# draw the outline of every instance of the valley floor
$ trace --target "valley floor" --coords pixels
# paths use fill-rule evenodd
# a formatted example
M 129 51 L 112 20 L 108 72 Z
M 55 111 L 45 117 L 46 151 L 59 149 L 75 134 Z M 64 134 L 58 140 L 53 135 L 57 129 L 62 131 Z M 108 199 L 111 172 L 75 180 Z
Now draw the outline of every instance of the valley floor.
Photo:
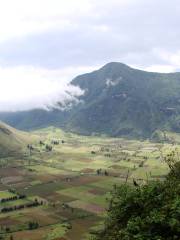
M 175 145 L 136 141 L 117 138 L 93 137 L 78 136 L 70 133 L 66 133 L 59 129 L 53 128 L 47 128 L 33 133 L 40 136 L 41 142 L 34 142 L 31 149 L 27 148 L 23 158 L 6 158 L 0 159 L 0 236 L 2 239 L 31 240 L 44 239 L 49 240 L 56 239 L 77 240 L 89 238 L 89 233 L 101 226 L 108 207 L 108 200 L 112 189 L 114 185 L 127 182 L 132 185 L 134 178 L 139 184 L 143 184 L 149 181 L 164 178 L 168 171 L 168 167 L 163 160 L 163 156 L 171 150 L 177 148 Z M 52 150 L 47 147 L 52 145 Z

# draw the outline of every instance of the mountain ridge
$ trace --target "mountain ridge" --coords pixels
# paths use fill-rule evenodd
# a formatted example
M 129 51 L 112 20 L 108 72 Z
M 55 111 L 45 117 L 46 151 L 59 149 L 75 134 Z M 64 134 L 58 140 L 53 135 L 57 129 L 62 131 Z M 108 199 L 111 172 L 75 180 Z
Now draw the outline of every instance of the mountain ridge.
M 82 134 L 106 134 L 112 136 L 121 136 L 141 138 L 150 138 L 158 130 L 164 131 L 164 130 L 176 132 L 180 132 L 180 73 L 162 73 L 148 72 L 130 67 L 125 64 L 116 62 L 112 62 L 105 65 L 98 70 L 75 77 L 71 82 L 72 85 L 79 86 L 85 93 L 79 97 L 79 104 L 70 110 L 62 111 L 55 109 L 49 111 L 41 110 L 37 110 L 15 113 L 0 113 L 0 119 L 12 125 L 21 129 L 35 129 L 52 125 L 57 127 L 61 127 L 69 131 L 73 131 Z
M 18 130 L 0 121 L 0 157 L 18 156 L 22 155 L 27 145 L 28 144 L 32 142 L 36 137 L 31 135 L 31 134 L 21 131 Z

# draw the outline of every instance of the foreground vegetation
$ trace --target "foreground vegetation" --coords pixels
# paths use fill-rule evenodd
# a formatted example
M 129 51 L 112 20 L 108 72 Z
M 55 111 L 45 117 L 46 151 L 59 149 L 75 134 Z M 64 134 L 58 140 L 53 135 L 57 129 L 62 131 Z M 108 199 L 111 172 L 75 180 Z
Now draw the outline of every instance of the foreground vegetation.
M 123 185 L 119 187 L 115 187 L 112 196 L 104 229 L 96 234 L 95 240 L 102 240 L 100 239 L 108 240 L 120 240 L 118 239 L 127 240 L 171 240 L 180 239 L 180 164 L 178 161 L 171 170 L 165 181 L 161 182 L 153 182 L 146 185 L 133 187 L 128 185 Z

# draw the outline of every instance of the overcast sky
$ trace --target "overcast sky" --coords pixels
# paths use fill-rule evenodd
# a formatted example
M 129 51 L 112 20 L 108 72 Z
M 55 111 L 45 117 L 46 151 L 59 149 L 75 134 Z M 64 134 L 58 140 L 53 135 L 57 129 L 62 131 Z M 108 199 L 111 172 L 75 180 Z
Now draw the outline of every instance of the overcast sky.
M 179 0 L 69 0 L 0 0 L 0 111 L 18 110 L 22 110 L 54 104 L 58 100 L 63 100 L 70 97 L 67 91 L 71 91 L 74 95 L 78 95 L 82 93 L 79 89 L 68 84 L 76 75 L 91 71 L 111 61 L 117 61 L 125 63 L 131 66 L 150 71 L 167 72 L 180 71 L 180 4 Z

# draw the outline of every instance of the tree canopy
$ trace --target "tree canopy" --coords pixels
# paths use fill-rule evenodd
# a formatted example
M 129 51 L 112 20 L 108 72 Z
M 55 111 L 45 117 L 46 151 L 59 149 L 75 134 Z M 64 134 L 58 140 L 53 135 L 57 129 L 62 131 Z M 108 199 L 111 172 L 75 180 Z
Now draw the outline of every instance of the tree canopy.
M 125 184 L 114 188 L 110 202 L 107 220 L 106 218 L 104 229 L 95 234 L 94 240 L 100 240 L 163 240 L 180 240 L 180 163 L 178 162 L 172 167 L 170 172 L 164 181 L 160 181 L 150 182 L 146 185 L 136 187 Z

